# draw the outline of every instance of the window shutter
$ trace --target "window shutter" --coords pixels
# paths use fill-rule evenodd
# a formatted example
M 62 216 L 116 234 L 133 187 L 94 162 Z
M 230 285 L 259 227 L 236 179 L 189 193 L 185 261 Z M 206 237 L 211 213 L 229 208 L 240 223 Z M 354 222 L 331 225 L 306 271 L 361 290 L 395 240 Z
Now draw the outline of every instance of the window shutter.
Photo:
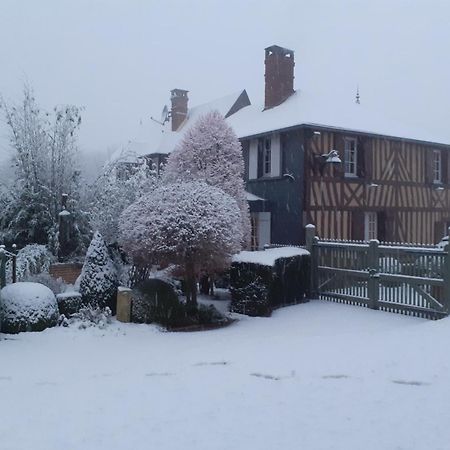
M 254 139 L 250 141 L 249 152 L 249 161 L 248 176 L 250 180 L 258 178 L 258 141 Z
M 263 175 L 264 153 L 263 143 L 264 145 L 264 143 L 262 139 L 258 139 L 257 142 L 257 178 L 261 178 Z
M 351 225 L 352 229 L 351 236 L 353 240 L 364 240 L 365 220 L 365 216 L 363 211 L 361 211 L 355 210 L 357 211 L 353 211 L 351 215 L 352 219 L 352 223 Z
M 433 149 L 427 148 L 425 148 L 425 162 L 426 160 L 425 166 L 426 174 L 425 179 L 427 184 L 432 184 L 433 182 L 434 175 L 433 171 L 434 155 Z
M 448 163 L 448 151 L 443 149 L 442 151 L 441 149 L 441 169 L 442 183 L 444 184 L 448 184 L 449 182 L 449 178 L 448 174 L 449 170 Z
M 387 223 L 387 215 L 385 211 L 380 211 L 378 212 L 377 213 L 377 230 L 378 234 L 377 239 L 380 241 L 386 241 L 387 239 L 387 232 L 386 227 Z
M 333 164 L 334 168 L 334 176 L 343 178 L 345 173 L 345 144 L 343 135 L 338 133 L 334 133 L 333 137 L 334 143 L 333 149 L 337 150 L 340 158 L 342 162 L 338 164 Z
M 277 133 L 272 135 L 271 142 L 271 177 L 277 177 L 281 176 L 280 171 L 281 156 L 280 147 L 280 135 L 281 134 Z
M 445 222 L 441 221 L 437 221 L 434 225 L 434 243 L 436 244 L 447 234 L 445 228 Z
M 357 140 L 357 176 L 363 179 L 366 175 L 366 164 L 365 155 L 366 139 L 362 137 L 358 137 Z

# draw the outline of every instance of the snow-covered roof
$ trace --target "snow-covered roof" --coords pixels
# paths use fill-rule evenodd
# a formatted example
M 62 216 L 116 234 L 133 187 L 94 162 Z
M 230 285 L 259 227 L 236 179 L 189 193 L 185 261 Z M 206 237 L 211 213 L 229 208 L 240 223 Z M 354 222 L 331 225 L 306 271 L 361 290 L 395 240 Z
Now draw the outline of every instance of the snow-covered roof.
M 233 256 L 232 261 L 235 262 L 250 263 L 268 266 L 274 266 L 276 259 L 284 258 L 301 255 L 306 255 L 310 253 L 306 250 L 298 247 L 280 247 L 258 251 L 243 251 Z
M 189 108 L 187 117 L 178 130 L 174 132 L 169 129 L 170 124 L 166 125 L 167 128 L 163 131 L 161 139 L 158 144 L 149 151 L 145 151 L 148 153 L 170 154 L 173 150 L 182 139 L 185 131 L 203 115 L 211 111 L 215 110 L 219 111 L 221 115 L 225 117 L 229 114 L 241 95 L 246 94 L 244 90 L 223 97 L 204 104 Z M 139 154 L 145 154 L 144 152 Z
M 385 105 L 382 110 L 378 110 L 363 102 L 359 105 L 352 99 L 332 98 L 332 96 L 306 90 L 298 90 L 279 106 L 265 110 L 263 104 L 255 104 L 243 108 L 227 119 L 228 123 L 232 126 L 238 136 L 242 138 L 302 125 L 340 129 L 352 131 L 445 144 L 450 144 L 450 132 L 443 131 L 441 135 L 437 135 L 430 122 L 431 118 L 424 117 L 423 111 L 418 111 L 418 123 L 408 123 L 403 117 L 395 117 L 389 105 Z

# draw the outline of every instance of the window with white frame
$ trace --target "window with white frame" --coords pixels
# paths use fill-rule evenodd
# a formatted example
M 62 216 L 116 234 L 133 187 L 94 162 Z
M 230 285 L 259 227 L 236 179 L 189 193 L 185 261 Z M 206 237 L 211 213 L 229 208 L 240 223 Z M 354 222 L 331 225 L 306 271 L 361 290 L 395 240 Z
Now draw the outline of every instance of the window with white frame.
M 357 176 L 357 142 L 356 138 L 346 138 L 345 141 L 344 159 L 345 161 L 345 175 Z
M 377 212 L 366 212 L 365 215 L 364 238 L 367 242 L 373 239 L 377 239 L 378 233 L 378 227 Z
M 282 161 L 281 154 L 281 149 L 280 136 L 277 132 L 270 135 L 256 139 L 251 140 L 249 144 L 248 171 L 248 176 L 249 180 L 253 180 L 272 177 L 281 177 L 281 165 Z
M 433 182 L 436 183 L 441 183 L 442 181 L 442 155 L 440 150 L 434 150 L 433 153 Z
M 271 139 L 270 137 L 266 137 L 261 140 L 262 141 L 262 145 L 263 171 L 263 176 L 270 176 L 271 174 L 272 163 L 271 146 Z

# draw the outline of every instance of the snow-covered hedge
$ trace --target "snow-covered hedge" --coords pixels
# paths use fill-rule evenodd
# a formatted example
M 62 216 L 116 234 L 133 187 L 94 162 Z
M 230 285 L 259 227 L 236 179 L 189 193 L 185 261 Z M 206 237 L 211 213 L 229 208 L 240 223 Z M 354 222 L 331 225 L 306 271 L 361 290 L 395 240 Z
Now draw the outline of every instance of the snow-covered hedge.
M 158 279 L 151 279 L 140 283 L 133 291 L 132 302 L 132 321 L 139 323 L 157 323 L 169 327 L 177 327 L 191 325 L 195 323 L 189 318 L 186 307 L 179 299 L 174 286 L 164 280 Z
M 170 329 L 174 329 L 187 327 L 209 325 L 219 325 L 225 323 L 228 319 L 224 316 L 212 305 L 208 305 L 198 304 L 197 306 L 180 301 L 176 288 L 171 282 L 161 279 L 154 279 L 146 280 L 133 289 L 132 298 L 132 321 L 139 323 L 157 323 Z
M 1 290 L 0 297 L 0 307 L 1 329 L 2 333 L 16 333 L 24 331 L 41 331 L 49 327 L 56 326 L 59 315 L 58 308 L 55 296 L 51 290 L 42 284 L 27 282 L 19 282 L 17 283 L 8 285 Z
M 73 292 L 67 292 L 61 293 L 56 296 L 59 312 L 69 318 L 72 314 L 78 313 L 82 307 L 82 297 L 80 293 L 72 291 Z
M 242 252 L 234 256 L 230 272 L 230 289 L 232 297 L 231 309 L 236 312 L 254 316 L 265 316 L 270 315 L 272 309 L 279 306 L 302 302 L 304 301 L 310 286 L 310 254 L 304 249 L 293 247 L 285 247 L 252 252 Z

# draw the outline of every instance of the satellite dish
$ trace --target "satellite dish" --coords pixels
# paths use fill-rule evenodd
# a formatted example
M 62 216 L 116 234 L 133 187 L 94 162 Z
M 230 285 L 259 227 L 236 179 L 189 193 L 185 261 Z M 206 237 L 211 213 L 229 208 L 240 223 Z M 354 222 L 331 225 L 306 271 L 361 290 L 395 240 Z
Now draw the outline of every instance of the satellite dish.
M 168 109 L 167 105 L 164 105 L 161 115 L 161 123 L 164 124 L 169 121 L 170 114 Z
M 161 113 L 160 120 L 157 120 L 152 117 L 151 116 L 151 120 L 163 126 L 164 126 L 165 123 L 168 122 L 171 116 L 171 112 L 168 108 L 167 105 L 165 105 Z

